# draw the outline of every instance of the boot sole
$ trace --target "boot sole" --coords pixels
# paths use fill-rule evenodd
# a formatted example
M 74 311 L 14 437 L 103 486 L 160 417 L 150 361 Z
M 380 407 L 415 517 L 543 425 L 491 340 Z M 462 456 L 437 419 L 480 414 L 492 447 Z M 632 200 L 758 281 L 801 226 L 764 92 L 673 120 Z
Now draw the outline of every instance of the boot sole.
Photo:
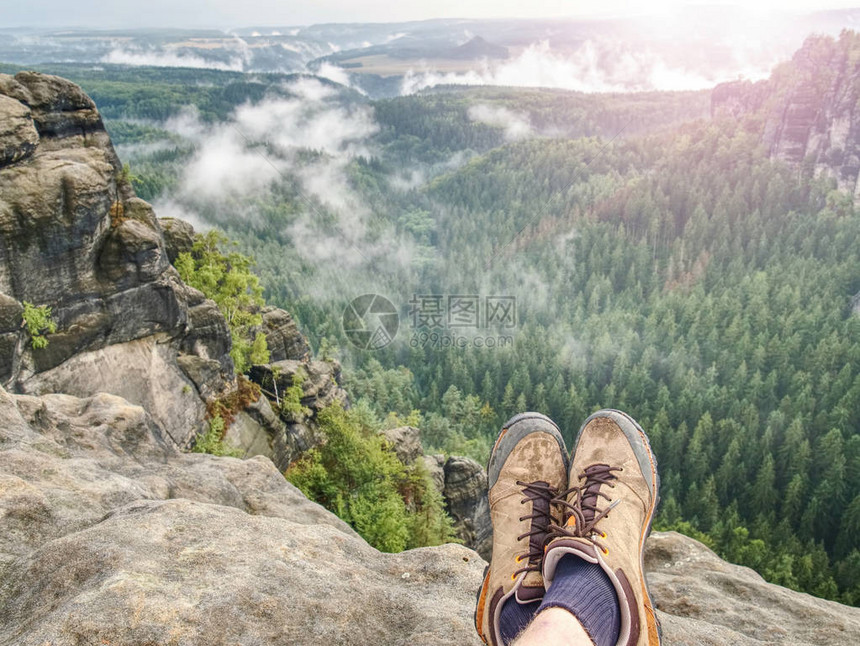
M 484 644 L 488 644 L 482 632 L 482 627 L 479 622 L 478 611 L 485 603 L 486 590 L 488 581 L 490 565 L 488 564 L 484 567 L 484 571 L 481 585 L 476 593 L 476 600 L 475 609 L 473 613 L 473 622 L 479 636 Z

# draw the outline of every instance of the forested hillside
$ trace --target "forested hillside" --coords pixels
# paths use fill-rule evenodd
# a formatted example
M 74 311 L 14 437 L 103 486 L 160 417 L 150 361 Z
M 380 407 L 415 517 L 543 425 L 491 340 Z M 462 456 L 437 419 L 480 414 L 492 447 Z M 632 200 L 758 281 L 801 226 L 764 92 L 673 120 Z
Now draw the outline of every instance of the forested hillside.
M 772 582 L 860 605 L 860 329 L 854 298 L 860 290 L 860 220 L 849 195 L 836 191 L 836 182 L 770 158 L 761 136 L 764 120 L 758 112 L 710 119 L 708 93 L 593 95 L 539 90 L 446 88 L 433 92 L 370 103 L 351 90 L 298 86 L 295 79 L 248 78 L 213 72 L 207 89 L 184 85 L 146 70 L 125 70 L 123 80 L 99 82 L 69 73 L 103 106 L 121 157 L 129 161 L 141 196 L 219 227 L 255 257 L 268 300 L 293 312 L 317 348 L 340 350 L 353 396 L 367 413 L 395 423 L 419 409 L 425 447 L 486 459 L 497 426 L 518 410 L 537 409 L 557 419 L 570 440 L 584 417 L 599 407 L 622 408 L 636 417 L 651 436 L 664 482 L 659 524 L 702 536 L 726 558 L 755 568 Z M 414 327 L 414 295 L 459 295 L 514 297 L 517 315 L 514 329 L 470 330 L 464 347 L 446 347 L 439 341 L 453 330 Z M 400 310 L 400 332 L 393 343 L 378 351 L 356 350 L 343 335 L 340 320 L 347 302 L 363 293 L 385 294 Z M 249 163 L 270 178 L 223 191 L 202 181 L 221 172 L 207 151 L 230 136 L 223 163 L 236 175 Z M 342 134 L 285 147 L 278 130 L 299 135 L 322 124 Z M 164 109 L 142 116 L 136 93 L 163 97 Z M 477 347 L 473 340 L 482 333 L 510 335 L 505 347 Z M 202 102 L 190 126 L 182 106 Z M 271 122 L 254 131 L 254 114 Z M 790 64 L 779 69 L 781 79 L 794 72 Z

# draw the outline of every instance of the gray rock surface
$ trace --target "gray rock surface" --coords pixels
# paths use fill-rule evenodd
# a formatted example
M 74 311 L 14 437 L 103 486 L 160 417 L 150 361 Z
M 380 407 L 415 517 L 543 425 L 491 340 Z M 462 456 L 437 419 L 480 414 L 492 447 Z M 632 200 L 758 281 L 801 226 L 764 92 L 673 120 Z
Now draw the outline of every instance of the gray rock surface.
M 439 491 L 444 497 L 445 475 L 444 471 L 445 457 L 441 454 L 436 454 L 432 455 L 426 455 L 422 457 L 426 469 L 430 477 L 433 481 Z
M 390 555 L 372 549 L 340 520 L 307 499 L 286 482 L 267 458 L 238 459 L 178 453 L 144 409 L 105 393 L 82 399 L 65 395 L 13 396 L 0 389 L 0 643 L 4 646 L 79 646 L 86 644 L 225 646 L 345 644 L 349 645 L 479 645 L 471 618 L 485 562 L 474 552 L 457 544 Z M 853 645 L 860 642 L 860 611 L 767 584 L 752 571 L 723 562 L 701 544 L 675 533 L 656 533 L 648 540 L 646 567 L 664 631 L 664 646 Z
M 420 433 L 419 429 L 409 426 L 404 426 L 395 428 L 383 430 L 381 433 L 390 444 L 398 458 L 402 463 L 407 465 L 411 464 L 423 454 L 423 448 L 420 439 Z
M 252 403 L 236 415 L 236 421 L 227 429 L 224 440 L 230 446 L 240 451 L 243 457 L 251 457 L 261 455 L 271 459 L 280 472 L 285 472 L 292 462 L 300 456 L 301 452 L 309 448 L 304 444 L 311 444 L 312 431 L 304 427 L 298 430 L 296 425 L 287 425 L 273 409 L 267 397 L 261 396 L 257 401 Z
M 286 360 L 300 360 L 307 359 L 310 355 L 310 350 L 307 340 L 301 333 L 291 315 L 284 310 L 270 306 L 265 306 L 261 312 L 263 321 L 262 330 L 266 337 L 271 362 L 276 362 Z
M 490 558 L 492 550 L 492 531 L 487 494 L 487 476 L 483 467 L 471 458 L 451 456 L 444 465 L 444 487 L 443 494 L 449 514 L 453 517 L 456 533 L 463 543 L 473 548 L 486 559 Z
M 116 393 L 144 407 L 180 447 L 188 444 L 202 424 L 203 400 L 228 387 L 233 378 L 227 325 L 214 303 L 181 282 L 166 253 L 162 231 L 149 205 L 133 195 L 94 103 L 74 84 L 61 78 L 23 71 L 15 76 L 0 75 L 0 348 L 0 382 L 13 391 L 32 393 L 65 392 L 83 396 L 103 391 Z M 51 306 L 57 329 L 45 349 L 33 349 L 20 323 L 20 302 Z M 211 363 L 190 361 L 182 368 L 178 360 L 182 354 L 196 356 Z
M 0 392 L 0 644 L 65 646 L 90 641 L 138 646 L 154 644 L 453 644 L 474 643 L 470 609 L 484 564 L 475 553 L 457 544 L 387 556 L 370 547 L 339 519 L 308 500 L 286 481 L 266 457 L 247 460 L 177 453 L 143 409 L 109 394 L 80 399 L 65 395 L 15 396 Z
M 180 253 L 190 253 L 193 247 L 195 232 L 191 224 L 176 218 L 159 218 L 159 223 L 163 233 L 166 252 L 171 263 L 175 262 Z
M 143 407 L 156 420 L 171 420 L 161 425 L 170 440 L 178 446 L 184 446 L 206 414 L 205 405 L 181 369 L 177 366 L 175 353 L 166 334 L 149 336 L 129 342 L 113 344 L 99 350 L 78 353 L 55 368 L 35 375 L 23 382 L 21 390 L 28 393 L 63 393 L 84 398 L 94 392 L 108 392 L 125 398 Z
M 0 168 L 28 156 L 35 149 L 39 138 L 29 108 L 18 101 L 0 94 Z
M 726 563 L 699 542 L 674 532 L 652 534 L 647 543 L 645 563 L 649 583 L 663 628 L 665 645 L 701 646 L 706 645 L 758 646 L 763 644 L 792 646 L 809 645 L 847 645 L 860 643 L 860 608 L 851 608 L 767 583 L 751 569 Z

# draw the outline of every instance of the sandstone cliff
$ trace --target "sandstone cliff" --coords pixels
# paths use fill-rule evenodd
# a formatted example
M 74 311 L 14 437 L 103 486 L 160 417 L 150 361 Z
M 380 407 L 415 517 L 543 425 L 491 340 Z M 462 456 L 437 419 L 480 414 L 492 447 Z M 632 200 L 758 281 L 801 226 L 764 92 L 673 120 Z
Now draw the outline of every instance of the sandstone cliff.
M 93 102 L 73 83 L 54 77 L 25 72 L 12 76 L 0 75 L 0 328 L 0 382 L 19 393 L 61 392 L 84 396 L 103 391 L 114 393 L 144 406 L 177 446 L 186 446 L 198 430 L 205 415 L 204 393 L 218 392 L 233 378 L 226 324 L 214 303 L 181 282 L 166 255 L 162 231 L 149 205 L 134 196 Z M 51 306 L 58 329 L 45 349 L 33 349 L 20 322 L 23 302 Z M 195 367 L 196 383 L 182 366 Z
M 837 40 L 822 36 L 809 37 L 789 62 L 776 68 L 768 80 L 755 83 L 740 81 L 718 85 L 712 92 L 712 117 L 732 117 L 751 116 L 762 120 L 762 142 L 773 157 L 804 168 L 808 171 L 833 177 L 841 189 L 860 197 L 860 105 L 860 35 L 846 31 Z
M 421 458 L 436 487 L 443 497 L 447 511 L 453 520 L 456 537 L 465 545 L 475 550 L 486 560 L 490 559 L 492 552 L 492 529 L 487 491 L 487 475 L 485 469 L 475 461 L 469 458 L 454 456 L 446 458 L 442 455 L 425 455 L 420 439 L 420 430 L 413 427 L 406 426 L 383 431 L 384 435 L 401 461 L 407 465 Z
M 308 500 L 284 479 L 268 458 L 238 459 L 177 452 L 144 409 L 112 395 L 98 395 L 83 399 L 66 395 L 16 396 L 0 390 L 0 646 L 112 644 L 119 646 L 167 646 L 369 644 L 422 646 L 479 644 L 471 623 L 474 601 L 485 563 L 477 553 L 456 544 L 392 554 L 377 553 L 336 517 Z M 727 564 L 692 539 L 670 533 L 650 537 L 646 564 L 663 627 L 665 646 L 792 644 L 854 645 L 860 641 L 860 611 L 767 584 L 751 570 Z
M 216 304 L 182 282 L 171 264 L 182 251 L 190 251 L 195 231 L 186 223 L 173 219 L 157 220 L 150 205 L 135 196 L 94 104 L 77 85 L 56 77 L 22 71 L 14 77 L 0 74 L 0 383 L 13 392 L 37 394 L 59 392 L 83 397 L 103 392 L 115 394 L 145 408 L 175 446 L 186 449 L 205 425 L 207 404 L 236 388 L 230 355 L 231 340 L 226 323 Z M 266 455 L 284 470 L 297 453 L 316 443 L 312 418 L 283 421 L 264 398 L 233 414 L 234 422 L 227 431 L 227 441 L 249 456 Z M 307 403 L 315 410 L 334 399 L 346 399 L 329 364 L 309 361 L 309 347 L 288 313 L 268 306 L 262 310 L 262 332 L 266 335 L 273 361 L 293 360 L 292 371 L 283 371 L 287 379 L 302 365 L 314 376 L 305 386 Z M 34 348 L 22 324 L 23 302 L 50 307 L 57 327 L 45 348 Z

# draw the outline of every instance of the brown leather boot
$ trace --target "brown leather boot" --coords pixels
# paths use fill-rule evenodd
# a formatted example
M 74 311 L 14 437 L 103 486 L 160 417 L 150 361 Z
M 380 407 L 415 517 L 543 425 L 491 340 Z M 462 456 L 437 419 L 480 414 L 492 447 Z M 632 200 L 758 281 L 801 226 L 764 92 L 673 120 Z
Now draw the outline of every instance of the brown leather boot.
M 552 518 L 551 500 L 567 488 L 568 455 L 560 431 L 550 419 L 538 413 L 523 413 L 512 418 L 501 430 L 491 455 L 488 467 L 489 502 L 493 527 L 493 552 L 478 598 L 475 615 L 476 629 L 484 642 L 493 646 L 503 646 L 498 629 L 502 605 L 509 600 L 522 602 L 537 601 L 543 598 L 545 591 L 541 570 L 543 551 L 549 525 L 560 520 Z
M 631 417 L 619 411 L 602 410 L 589 417 L 579 431 L 571 461 L 568 489 L 553 502 L 563 511 L 564 523 L 551 527 L 551 539 L 547 545 L 543 563 L 543 574 L 547 588 L 551 584 L 559 559 L 570 553 L 601 566 L 614 586 L 621 610 L 621 628 L 617 646 L 660 646 L 660 631 L 644 575 L 643 550 L 658 500 L 659 479 L 656 462 L 644 431 Z

